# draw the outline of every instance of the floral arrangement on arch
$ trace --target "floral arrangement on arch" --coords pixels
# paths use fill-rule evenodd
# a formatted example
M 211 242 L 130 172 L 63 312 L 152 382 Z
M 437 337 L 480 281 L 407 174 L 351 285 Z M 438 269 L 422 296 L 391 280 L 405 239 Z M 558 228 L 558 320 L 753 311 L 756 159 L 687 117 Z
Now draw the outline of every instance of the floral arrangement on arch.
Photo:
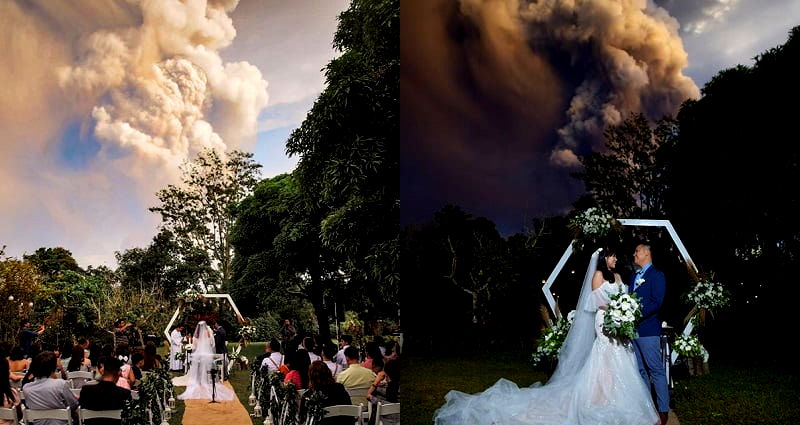
M 575 248 L 580 250 L 583 246 L 596 244 L 600 239 L 604 238 L 613 232 L 619 232 L 622 228 L 621 223 L 614 218 L 611 213 L 603 209 L 596 207 L 591 207 L 583 211 L 579 212 L 572 217 L 569 222 L 569 227 L 573 232 L 573 236 L 575 240 Z
M 682 297 L 688 302 L 694 305 L 693 309 L 686 318 L 686 322 L 698 313 L 694 319 L 697 325 L 704 325 L 707 311 L 713 316 L 713 309 L 717 310 L 729 306 L 731 298 L 729 293 L 722 284 L 713 280 L 713 275 L 709 276 L 704 275 L 697 278 L 697 283 Z
M 535 367 L 542 365 L 546 362 L 553 362 L 557 360 L 559 352 L 564 342 L 568 332 L 574 320 L 575 312 L 574 310 L 568 314 L 566 319 L 562 318 L 558 319 L 552 327 L 546 327 L 543 331 L 538 346 L 531 359 Z

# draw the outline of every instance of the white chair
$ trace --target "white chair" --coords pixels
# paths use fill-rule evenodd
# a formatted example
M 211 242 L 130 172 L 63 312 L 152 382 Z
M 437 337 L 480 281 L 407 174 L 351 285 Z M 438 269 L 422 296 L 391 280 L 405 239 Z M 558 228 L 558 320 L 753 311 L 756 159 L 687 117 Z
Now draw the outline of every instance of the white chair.
M 72 371 L 67 373 L 67 378 L 70 382 L 71 388 L 78 388 L 81 386 L 75 384 L 79 382 L 82 385 L 89 381 L 94 380 L 94 375 L 92 372 L 82 371 Z
M 400 411 L 400 403 L 391 403 L 383 404 L 382 402 L 378 402 L 376 410 L 376 418 L 375 425 L 384 425 L 384 417 L 395 414 L 399 415 Z M 399 424 L 399 418 L 396 422 L 392 421 L 392 424 Z
M 366 395 L 369 388 L 345 388 L 351 398 L 351 402 L 353 405 L 364 404 L 366 405 L 368 402 L 366 398 Z
M 81 389 L 74 388 L 70 389 L 70 390 L 75 397 L 78 398 L 79 398 Z
M 131 390 L 131 394 L 132 400 L 139 400 L 139 392 L 135 390 Z
M 121 419 L 122 411 L 121 409 L 113 410 L 90 410 L 81 408 L 79 411 L 79 421 L 81 425 L 83 425 L 84 420 L 89 419 L 98 418 Z
M 364 423 L 362 413 L 364 409 L 363 403 L 358 405 L 337 405 L 324 408 L 325 413 L 324 418 L 341 416 L 348 417 L 352 417 L 358 425 L 363 425 Z
M 4 420 L 11 421 L 11 425 L 19 425 L 19 421 L 17 415 L 16 408 L 0 408 L 0 420 Z
M 23 409 L 23 417 L 26 424 L 32 423 L 32 421 L 40 419 L 54 419 L 66 421 L 68 425 L 72 425 L 72 417 L 69 409 Z

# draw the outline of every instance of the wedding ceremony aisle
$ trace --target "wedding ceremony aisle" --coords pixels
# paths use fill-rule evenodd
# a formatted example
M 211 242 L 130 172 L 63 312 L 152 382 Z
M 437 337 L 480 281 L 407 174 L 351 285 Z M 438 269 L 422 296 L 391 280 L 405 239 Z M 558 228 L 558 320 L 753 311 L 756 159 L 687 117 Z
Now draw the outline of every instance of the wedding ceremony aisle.
M 237 398 L 231 401 L 222 401 L 218 403 L 211 403 L 207 400 L 186 400 L 182 424 L 187 425 L 221 425 L 248 424 L 252 423 L 249 413 Z M 233 390 L 232 386 L 226 381 L 224 385 Z

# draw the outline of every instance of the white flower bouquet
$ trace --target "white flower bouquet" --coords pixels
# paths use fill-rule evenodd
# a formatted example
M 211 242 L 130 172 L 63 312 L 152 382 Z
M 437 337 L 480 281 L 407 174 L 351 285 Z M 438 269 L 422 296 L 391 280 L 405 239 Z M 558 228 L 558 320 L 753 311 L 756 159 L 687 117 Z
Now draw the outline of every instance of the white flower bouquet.
M 255 326 L 243 326 L 240 330 L 240 336 L 245 339 L 247 340 L 251 340 L 255 337 L 256 333 L 256 330 Z
M 183 350 L 186 351 L 192 351 L 193 349 L 193 345 L 190 343 L 183 345 Z
M 532 361 L 535 367 L 541 365 L 547 361 L 555 361 L 562 346 L 574 319 L 575 311 L 573 310 L 568 314 L 567 319 L 559 319 L 553 327 L 546 328 L 541 335 L 537 349 L 532 356 Z
M 609 295 L 610 301 L 604 317 L 604 333 L 611 338 L 620 339 L 634 339 L 638 337 L 636 330 L 636 323 L 642 316 L 640 304 L 638 297 L 635 293 L 618 293 Z
M 730 302 L 730 298 L 721 284 L 707 280 L 701 280 L 684 296 L 690 302 L 697 305 L 698 309 L 707 309 L 720 308 L 728 306 Z

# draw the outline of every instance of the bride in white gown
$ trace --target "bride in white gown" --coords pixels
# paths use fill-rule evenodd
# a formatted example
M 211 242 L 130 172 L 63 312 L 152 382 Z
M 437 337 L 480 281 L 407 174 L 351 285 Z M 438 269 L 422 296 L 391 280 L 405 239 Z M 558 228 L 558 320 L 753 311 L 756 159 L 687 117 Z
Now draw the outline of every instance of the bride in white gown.
M 446 402 L 435 414 L 435 425 L 531 425 L 535 424 L 554 425 L 602 424 L 653 425 L 660 422 L 647 387 L 639 372 L 635 355 L 630 347 L 610 340 L 602 332 L 604 310 L 609 301 L 609 293 L 628 290 L 617 274 L 612 272 L 616 262 L 614 253 L 607 250 L 598 262 L 601 249 L 592 255 L 578 302 L 574 321 L 559 354 L 558 366 L 550 380 L 544 385 L 538 383 L 526 388 L 520 388 L 510 380 L 502 379 L 484 392 L 472 395 L 452 390 L 445 396 Z
M 179 399 L 212 399 L 211 370 L 214 366 L 215 351 L 213 333 L 204 321 L 199 321 L 195 330 L 193 341 L 193 352 L 191 358 L 191 364 L 186 375 L 181 380 L 176 379 L 172 381 L 178 386 L 185 378 L 186 382 L 186 391 L 178 396 Z M 215 400 L 224 401 L 234 400 L 235 395 L 233 391 L 218 381 L 215 385 Z M 216 379 L 223 375 L 220 369 Z

